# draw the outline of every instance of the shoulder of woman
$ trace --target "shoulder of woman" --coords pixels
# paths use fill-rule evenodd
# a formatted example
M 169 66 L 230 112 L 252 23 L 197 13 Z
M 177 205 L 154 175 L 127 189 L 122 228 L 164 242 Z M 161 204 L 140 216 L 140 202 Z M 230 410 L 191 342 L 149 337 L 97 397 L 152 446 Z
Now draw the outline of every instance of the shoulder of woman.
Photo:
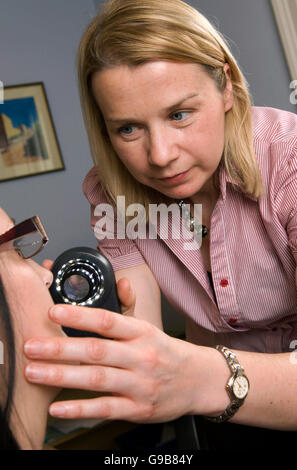
M 100 172 L 98 166 L 93 166 L 86 175 L 83 181 L 82 188 L 84 194 L 90 204 L 95 205 L 106 200 L 104 189 L 100 180 Z
M 271 144 L 284 142 L 283 143 L 290 143 L 292 146 L 297 145 L 297 116 L 293 113 L 275 108 L 265 107 L 253 107 L 252 111 L 254 138 L 263 142 L 268 142 Z

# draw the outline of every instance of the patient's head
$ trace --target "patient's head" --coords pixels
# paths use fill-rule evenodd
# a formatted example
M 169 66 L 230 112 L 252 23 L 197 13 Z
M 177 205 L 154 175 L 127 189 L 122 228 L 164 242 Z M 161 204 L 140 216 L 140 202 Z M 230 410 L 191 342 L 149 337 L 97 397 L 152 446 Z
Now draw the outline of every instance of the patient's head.
M 0 276 L 2 277 L 12 316 L 15 321 L 15 330 L 16 336 L 21 335 L 23 342 L 35 335 L 42 336 L 55 335 L 62 329 L 50 321 L 47 314 L 48 310 L 53 304 L 52 299 L 48 290 L 52 282 L 52 273 L 31 259 L 24 259 L 14 250 L 0 252 Z M 14 226 L 14 224 L 7 214 L 0 207 L 0 234 L 4 233 Z
M 5 430 L 2 426 L 9 426 L 17 440 L 25 442 L 24 446 L 29 447 L 33 432 L 36 427 L 34 421 L 42 422 L 49 403 L 53 400 L 59 390 L 30 384 L 25 379 L 23 373 L 27 360 L 23 354 L 23 345 L 31 337 L 65 336 L 60 327 L 49 320 L 48 311 L 53 304 L 49 291 L 52 280 L 52 273 L 31 259 L 23 259 L 17 251 L 12 249 L 6 250 L 3 245 L 0 254 L 0 339 L 4 346 L 4 364 L 0 364 L 0 385 L 1 389 L 0 400 L 0 442 L 5 436 L 9 437 L 9 430 Z M 0 207 L 0 235 L 10 230 L 14 225 L 12 219 Z M 7 447 L 8 443 L 2 445 Z

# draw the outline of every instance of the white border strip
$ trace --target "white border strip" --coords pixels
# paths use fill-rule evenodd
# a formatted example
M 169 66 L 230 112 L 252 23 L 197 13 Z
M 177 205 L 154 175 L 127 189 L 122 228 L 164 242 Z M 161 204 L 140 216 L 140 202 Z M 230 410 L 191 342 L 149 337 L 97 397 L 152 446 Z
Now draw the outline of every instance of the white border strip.
M 297 80 L 297 0 L 271 0 L 271 3 L 274 14 L 285 53 L 287 60 L 289 68 L 290 73 L 293 80 Z
M 2 81 L 0 81 L 0 104 L 3 104 L 4 102 L 4 86 Z
M 1 340 L 0 343 L 0 365 L 3 365 L 4 363 L 4 346 Z

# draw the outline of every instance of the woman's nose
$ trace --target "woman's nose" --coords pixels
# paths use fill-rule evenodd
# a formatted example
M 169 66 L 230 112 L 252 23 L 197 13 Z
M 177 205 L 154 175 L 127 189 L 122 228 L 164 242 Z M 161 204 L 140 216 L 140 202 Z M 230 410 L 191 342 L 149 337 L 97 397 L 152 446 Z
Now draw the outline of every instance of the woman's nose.
M 163 128 L 159 128 L 159 129 L 152 132 L 150 134 L 148 149 L 148 157 L 150 164 L 161 167 L 166 167 L 174 160 L 178 157 L 178 148 L 174 139 L 173 135 L 167 130 Z

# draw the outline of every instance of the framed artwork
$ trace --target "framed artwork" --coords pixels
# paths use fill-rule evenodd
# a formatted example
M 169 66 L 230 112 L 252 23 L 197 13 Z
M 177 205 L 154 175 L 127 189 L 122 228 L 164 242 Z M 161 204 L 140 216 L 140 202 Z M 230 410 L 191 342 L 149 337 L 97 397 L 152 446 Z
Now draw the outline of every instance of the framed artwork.
M 0 182 L 18 178 L 41 174 L 65 169 L 46 95 L 43 82 L 11 86 L 5 86 L 3 90 L 3 99 L 0 103 Z
M 272 8 L 283 46 L 287 61 L 291 77 L 293 81 L 297 80 L 297 0 L 271 0 Z

